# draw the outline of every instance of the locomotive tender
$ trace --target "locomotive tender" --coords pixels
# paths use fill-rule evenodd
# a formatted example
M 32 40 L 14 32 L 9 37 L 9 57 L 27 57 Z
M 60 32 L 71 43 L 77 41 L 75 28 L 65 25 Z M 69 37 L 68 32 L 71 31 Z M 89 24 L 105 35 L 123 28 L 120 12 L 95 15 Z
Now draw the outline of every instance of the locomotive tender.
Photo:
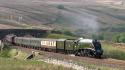
M 103 51 L 101 45 L 101 44 L 98 40 L 88 39 L 83 39 L 81 38 L 77 40 L 75 39 L 53 39 L 37 38 L 30 38 L 22 37 L 10 36 L 6 36 L 6 38 L 5 38 L 7 42 L 17 45 L 31 48 L 35 48 L 47 51 L 53 51 L 57 53 L 73 54 L 77 56 L 90 56 L 98 58 L 101 58 L 102 54 L 103 56 Z

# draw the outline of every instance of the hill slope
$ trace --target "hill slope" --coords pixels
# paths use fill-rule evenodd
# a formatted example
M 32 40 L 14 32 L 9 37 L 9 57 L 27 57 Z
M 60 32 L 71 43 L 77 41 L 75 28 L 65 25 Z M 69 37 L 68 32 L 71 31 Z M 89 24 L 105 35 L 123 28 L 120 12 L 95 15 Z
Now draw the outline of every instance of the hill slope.
M 4 25 L 4 27 L 15 28 L 50 28 L 58 30 L 63 30 L 61 29 L 68 30 L 69 30 L 77 34 L 83 34 L 98 33 L 102 33 L 103 32 L 109 34 L 107 33 L 113 34 L 119 32 L 124 32 L 125 30 L 124 25 L 125 27 L 125 13 L 124 15 L 125 9 L 121 9 L 112 7 L 111 6 L 101 5 L 98 3 L 88 1 L 76 2 L 69 0 L 58 0 L 62 2 L 57 2 L 57 0 L 51 1 L 53 0 L 24 0 L 26 1 L 20 0 L 1 0 L 0 3 L 0 24 Z M 97 1 L 99 0 L 94 0 Z M 0 28 L 2 28 L 1 26 Z

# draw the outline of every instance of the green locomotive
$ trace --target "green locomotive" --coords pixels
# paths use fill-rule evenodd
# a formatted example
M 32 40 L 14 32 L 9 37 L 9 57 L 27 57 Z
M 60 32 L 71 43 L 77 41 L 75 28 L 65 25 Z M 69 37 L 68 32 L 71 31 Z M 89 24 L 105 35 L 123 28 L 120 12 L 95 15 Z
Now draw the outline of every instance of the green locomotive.
M 71 40 L 69 39 L 70 40 L 66 39 L 61 39 L 63 40 L 58 40 L 57 43 L 57 48 L 56 48 L 59 52 L 62 51 L 68 54 L 75 54 L 77 56 L 94 56 L 98 58 L 100 58 L 103 54 L 103 50 L 101 46 L 101 44 L 98 40 L 86 39 Z
M 101 44 L 98 40 L 88 39 L 81 39 L 83 38 L 77 39 L 53 39 L 37 38 L 31 38 L 21 37 L 17 37 L 13 36 L 13 38 L 11 35 L 11 39 L 8 35 L 6 38 L 7 41 L 9 41 L 9 43 L 13 43 L 13 44 L 26 47 L 33 48 L 41 49 L 47 51 L 53 51 L 58 53 L 62 52 L 61 53 L 69 54 L 73 54 L 77 56 L 90 56 L 94 57 L 92 56 L 99 58 L 103 55 L 103 50 L 101 46 Z

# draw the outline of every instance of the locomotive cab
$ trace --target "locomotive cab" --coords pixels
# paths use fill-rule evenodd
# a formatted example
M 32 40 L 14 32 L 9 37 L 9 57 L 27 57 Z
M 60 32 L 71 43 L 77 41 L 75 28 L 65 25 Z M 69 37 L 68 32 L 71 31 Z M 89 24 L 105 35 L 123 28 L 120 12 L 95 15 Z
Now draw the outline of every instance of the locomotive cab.
M 98 40 L 94 40 L 92 41 L 94 48 L 95 52 L 95 56 L 100 58 L 101 56 L 102 54 L 103 56 L 103 51 L 101 45 L 101 44 Z

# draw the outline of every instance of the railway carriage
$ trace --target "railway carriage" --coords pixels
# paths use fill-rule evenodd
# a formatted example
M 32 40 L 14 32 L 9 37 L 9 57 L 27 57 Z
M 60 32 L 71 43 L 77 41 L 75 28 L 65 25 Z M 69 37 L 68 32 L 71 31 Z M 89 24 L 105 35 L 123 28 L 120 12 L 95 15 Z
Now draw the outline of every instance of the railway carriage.
M 37 48 L 44 47 L 42 48 L 47 48 L 56 49 L 56 41 L 58 40 L 54 39 L 50 39 L 38 38 L 33 38 L 19 37 L 15 37 L 14 43 L 21 46 L 22 45 L 23 46 L 27 46 L 35 48 L 35 47 Z
M 13 43 L 15 35 L 7 35 L 5 38 L 6 42 L 11 43 Z
M 56 48 L 56 45 L 57 39 L 41 39 L 41 46 L 44 47 L 44 46 L 48 48 Z
M 65 43 L 66 39 L 58 39 L 56 43 L 56 51 L 59 52 L 65 52 Z

